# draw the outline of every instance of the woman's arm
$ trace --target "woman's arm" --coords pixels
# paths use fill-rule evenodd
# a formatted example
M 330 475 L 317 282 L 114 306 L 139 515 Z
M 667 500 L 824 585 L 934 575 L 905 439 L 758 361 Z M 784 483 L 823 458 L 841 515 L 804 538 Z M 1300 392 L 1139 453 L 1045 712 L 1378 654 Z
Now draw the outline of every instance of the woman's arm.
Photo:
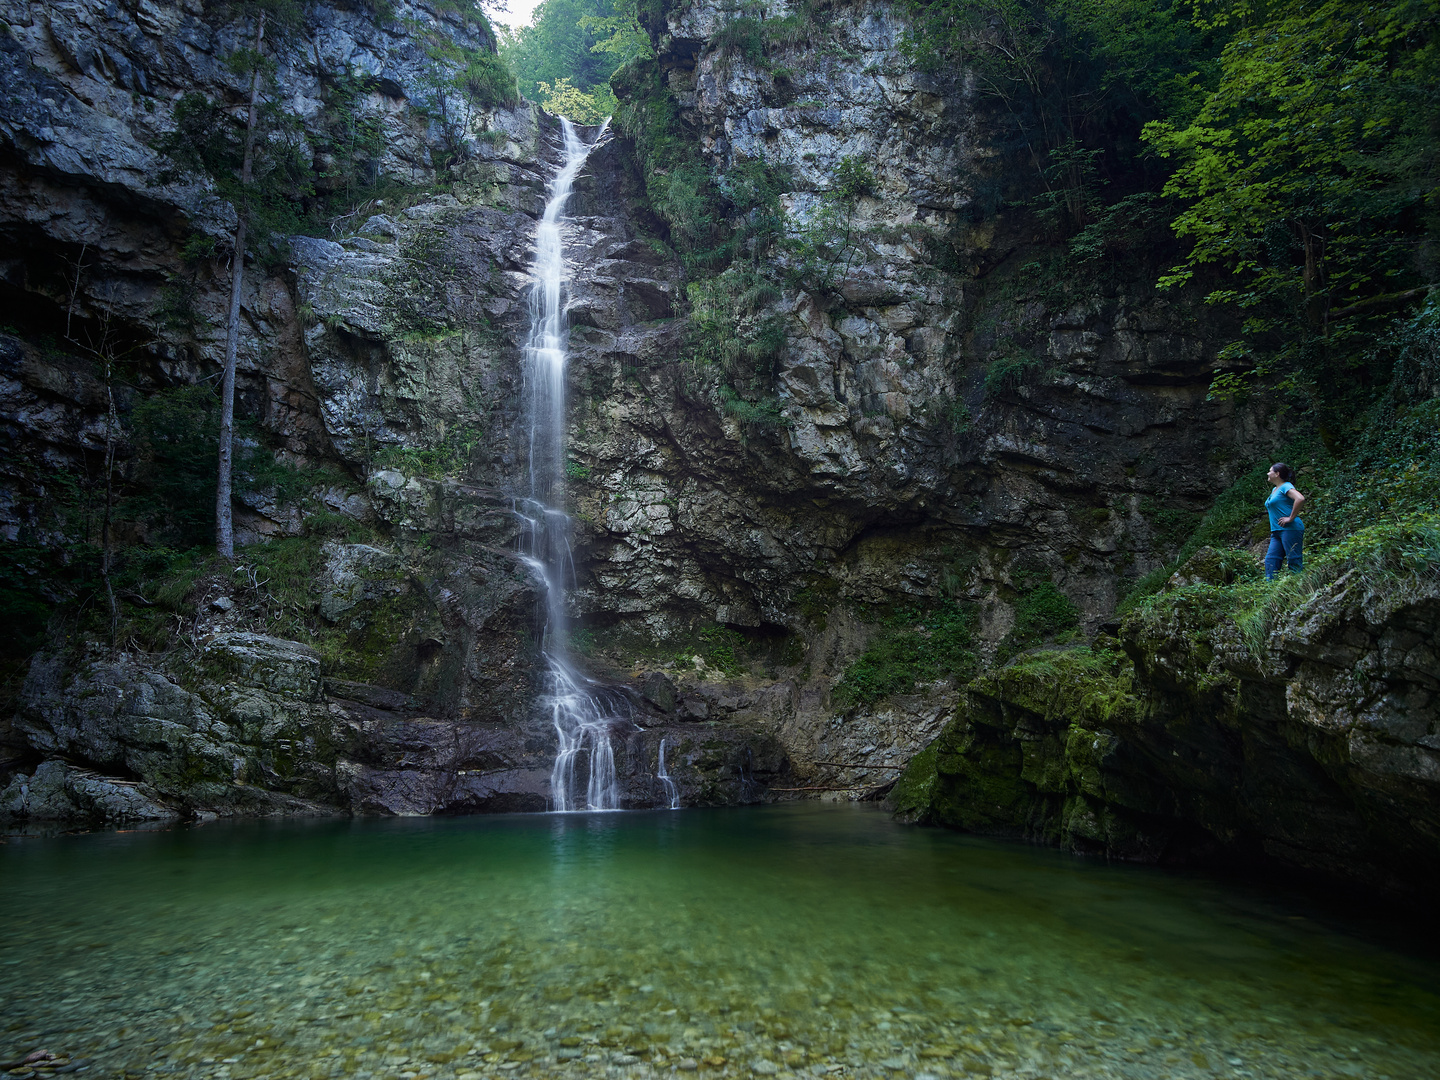
M 1291 513 L 1286 517 L 1278 519 L 1279 524 L 1283 527 L 1288 527 L 1293 521 L 1298 514 L 1300 507 L 1305 500 L 1305 496 L 1292 486 L 1291 490 L 1285 494 L 1290 496 L 1292 500 L 1292 506 Z

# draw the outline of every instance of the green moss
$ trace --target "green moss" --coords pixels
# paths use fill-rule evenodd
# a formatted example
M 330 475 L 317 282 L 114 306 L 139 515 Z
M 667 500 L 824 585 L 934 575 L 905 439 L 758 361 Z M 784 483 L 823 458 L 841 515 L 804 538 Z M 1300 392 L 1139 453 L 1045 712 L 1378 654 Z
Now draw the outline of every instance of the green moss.
M 969 684 L 953 719 L 931 746 L 908 767 L 890 801 L 905 817 L 977 831 L 1008 833 L 1059 843 L 1066 834 L 1067 806 L 1082 795 L 1105 799 L 1104 760 L 1118 742 L 1106 728 L 1138 721 L 1140 704 L 1132 692 L 1132 667 L 1121 653 L 1078 648 L 1030 653 L 1009 666 L 986 673 Z
M 1270 582 L 1248 577 L 1228 585 L 1193 584 L 1139 600 L 1132 606 L 1126 620 L 1138 636 L 1172 637 L 1176 625 L 1212 628 L 1222 621 L 1232 622 L 1255 657 L 1262 656 L 1270 634 L 1284 615 L 1302 605 L 1344 576 L 1348 593 L 1356 598 L 1394 593 L 1440 577 L 1440 513 L 1422 511 L 1367 527 L 1330 545 L 1306 553 L 1306 568 L 1298 573 L 1282 573 Z M 1204 641 L 1195 641 L 1193 649 L 1204 648 Z
M 795 609 L 807 623 L 817 631 L 822 631 L 826 628 L 828 616 L 839 596 L 839 583 L 829 576 L 813 580 L 796 594 L 794 605 Z
M 938 749 L 933 742 L 912 758 L 900 776 L 886 801 L 887 806 L 899 819 L 920 824 L 928 820 L 934 798 L 938 777 Z

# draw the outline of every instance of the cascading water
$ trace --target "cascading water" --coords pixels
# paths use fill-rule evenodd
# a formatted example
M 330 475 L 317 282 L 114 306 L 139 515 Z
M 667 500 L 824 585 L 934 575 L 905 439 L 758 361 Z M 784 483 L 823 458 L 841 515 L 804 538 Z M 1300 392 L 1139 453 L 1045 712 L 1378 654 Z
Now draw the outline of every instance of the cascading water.
M 680 808 L 680 798 L 677 786 L 669 775 L 665 764 L 665 752 L 666 740 L 662 738 L 659 744 L 657 777 L 664 787 L 668 800 L 668 809 L 675 810 Z
M 537 246 L 531 302 L 531 331 L 524 353 L 525 407 L 528 430 L 529 491 L 516 508 L 522 522 L 522 557 L 544 583 L 546 596 L 542 652 L 546 666 L 544 703 L 549 707 L 559 744 L 552 772 L 552 808 L 556 811 L 620 809 L 620 797 L 610 736 L 613 726 L 630 724 L 626 700 L 586 678 L 570 660 L 565 596 L 573 575 L 569 520 L 565 512 L 565 396 L 567 337 L 563 300 L 567 272 L 561 234 L 564 207 L 579 172 L 607 129 L 608 119 L 592 143 L 583 143 L 570 123 L 562 118 L 564 159 L 550 187 L 549 198 L 537 230 Z M 576 772 L 583 761 L 588 771 L 582 804 L 576 786 Z

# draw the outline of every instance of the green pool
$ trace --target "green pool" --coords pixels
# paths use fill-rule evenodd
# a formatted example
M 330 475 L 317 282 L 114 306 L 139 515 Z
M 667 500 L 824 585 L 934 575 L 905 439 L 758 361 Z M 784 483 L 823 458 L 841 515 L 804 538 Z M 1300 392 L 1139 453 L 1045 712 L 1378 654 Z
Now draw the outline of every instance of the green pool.
M 1270 1077 L 1440 1077 L 1440 963 L 1411 958 L 1253 892 L 1190 876 L 1076 860 L 1058 853 L 896 825 L 873 809 L 812 804 L 754 809 L 585 815 L 215 824 L 195 829 L 16 840 L 0 845 L 0 1053 L 7 1064 L 46 1048 L 58 1067 L 93 1076 L 444 1078 L 717 1076 Z

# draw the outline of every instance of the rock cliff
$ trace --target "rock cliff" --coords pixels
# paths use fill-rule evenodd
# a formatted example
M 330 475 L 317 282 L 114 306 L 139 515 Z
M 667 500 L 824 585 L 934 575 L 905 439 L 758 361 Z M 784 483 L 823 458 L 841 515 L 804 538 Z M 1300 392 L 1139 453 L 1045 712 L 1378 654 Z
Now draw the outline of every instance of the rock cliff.
M 1212 584 L 1182 584 L 1151 607 L 1126 618 L 1106 650 L 1042 651 L 971 683 L 940 738 L 914 761 L 891 798 L 899 811 L 912 819 L 1058 844 L 1074 851 L 1142 861 L 1267 859 L 1411 896 L 1433 895 L 1440 869 L 1435 847 L 1440 767 L 1436 698 L 1440 680 L 1433 643 L 1440 625 L 1437 582 L 1430 572 L 1377 581 L 1355 566 L 1322 583 L 1260 633 L 1233 617 Z
M 1433 704 L 1427 655 L 1410 637 L 1432 624 L 1434 598 L 1411 596 L 1382 614 L 1326 600 L 1326 626 L 1282 630 L 1256 661 L 1217 628 L 1129 621 L 1120 635 L 1135 673 L 1070 652 L 971 675 L 1045 640 L 1094 638 L 1135 579 L 1167 562 L 1216 495 L 1279 443 L 1278 419 L 1263 400 L 1207 400 L 1225 334 L 1192 294 L 1155 292 L 1164 249 L 1076 271 L 1027 208 L 986 206 L 987 130 L 966 75 L 927 77 L 906 60 L 900 11 L 882 0 L 856 0 L 799 14 L 775 5 L 740 48 L 736 13 L 708 1 L 677 5 L 649 20 L 656 55 L 616 74 L 626 111 L 592 155 L 569 207 L 571 361 L 568 490 L 575 540 L 574 649 L 627 703 L 636 725 L 622 743 L 627 804 L 656 805 L 659 740 L 686 804 L 765 798 L 767 788 L 873 798 L 925 747 L 896 796 L 910 814 L 1145 859 L 1209 838 L 1329 871 L 1389 880 L 1409 856 L 1426 868 L 1427 732 L 1407 728 Z M 237 568 L 195 566 L 133 589 L 127 642 L 55 640 L 30 666 L 10 739 L 16 772 L 0 807 L 33 818 L 163 819 L 176 814 L 349 810 L 420 813 L 542 807 L 554 735 L 535 707 L 537 584 L 518 560 L 510 496 L 524 463 L 519 376 L 536 218 L 559 153 L 557 121 L 526 105 L 477 107 L 454 95 L 454 50 L 492 51 L 484 23 L 414 0 L 380 19 L 364 4 L 313 4 L 294 42 L 277 50 L 277 83 L 317 155 L 340 106 L 381 126 L 384 150 L 358 165 L 395 182 L 286 246 L 283 260 L 251 275 L 244 303 L 240 407 L 304 490 L 258 481 L 240 493 L 247 548 Z M 204 5 L 5 3 L 0 54 L 12 92 L 0 108 L 0 233 L 9 243 L 3 278 L 4 529 L 17 544 L 68 536 L 50 471 L 95 477 L 106 443 L 106 392 L 118 395 L 122 427 L 139 401 L 214 373 L 223 335 L 224 254 L 186 262 L 191 236 L 224 240 L 227 210 L 200 187 L 156 187 L 152 145 L 184 90 L 235 103 L 244 91 L 224 63 L 246 28 Z M 731 327 L 769 334 L 763 377 L 746 384 L 706 357 L 699 314 L 720 273 L 686 250 L 657 146 L 667 139 L 715 192 L 768 183 L 777 230 Z M 1333 639 L 1398 687 L 1387 697 L 1343 682 Z M 130 374 L 109 392 L 95 364 L 100 341 L 124 348 Z M 184 330 L 156 317 L 183 278 L 191 314 Z M 731 214 L 736 237 L 760 209 Z

